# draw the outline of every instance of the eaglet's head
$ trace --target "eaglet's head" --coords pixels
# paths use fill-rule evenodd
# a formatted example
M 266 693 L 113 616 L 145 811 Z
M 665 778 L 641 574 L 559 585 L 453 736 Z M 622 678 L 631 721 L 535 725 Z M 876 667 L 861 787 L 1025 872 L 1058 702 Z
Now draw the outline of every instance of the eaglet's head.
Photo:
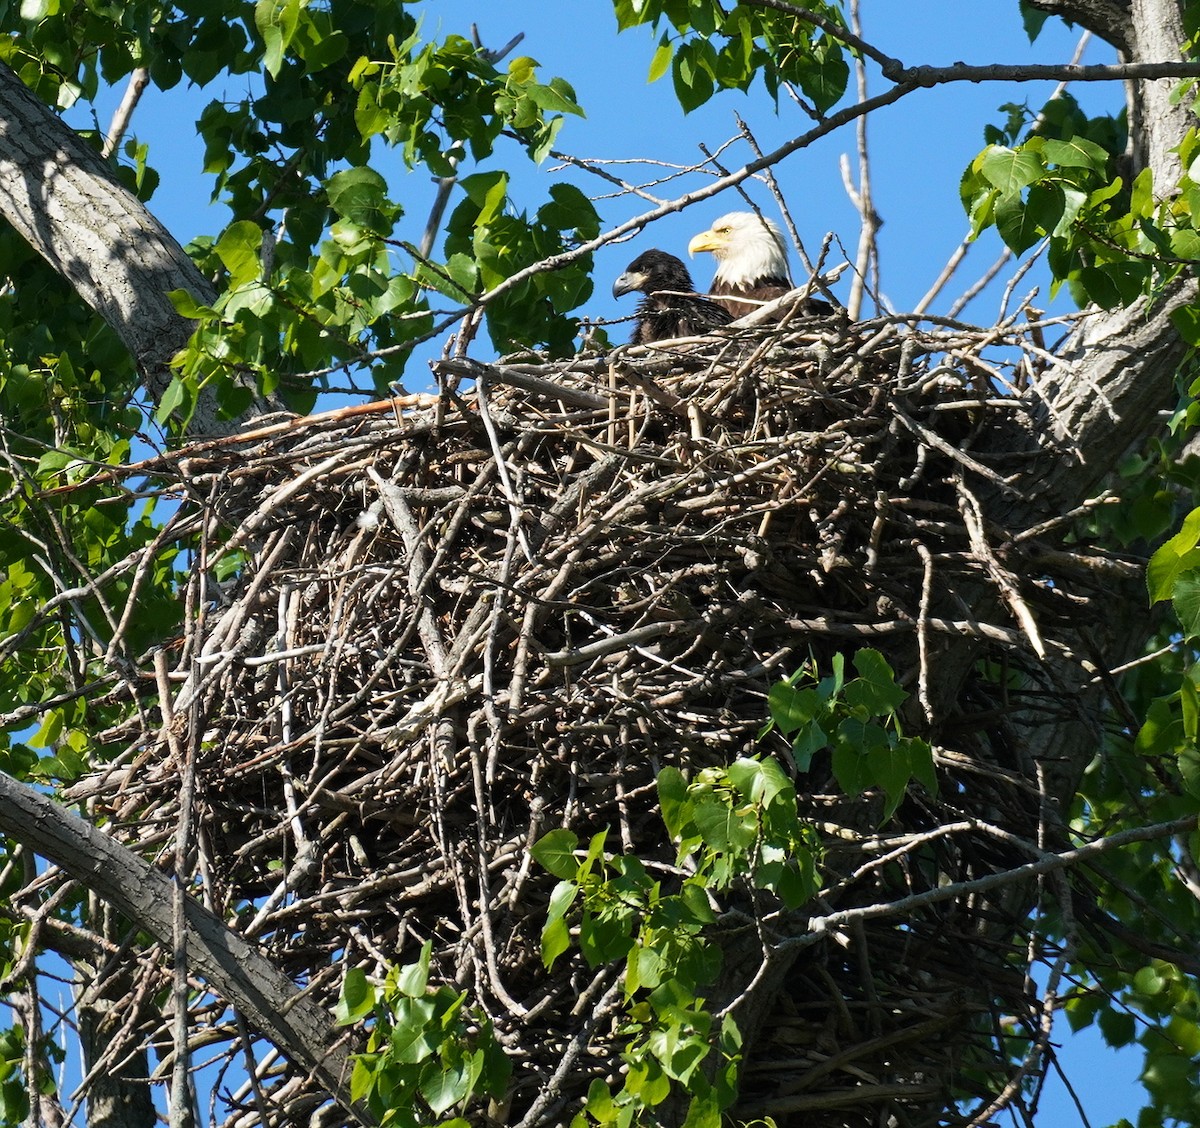
M 618 297 L 633 291 L 639 291 L 647 295 L 660 291 L 674 291 L 691 292 L 694 288 L 690 274 L 685 264 L 675 256 L 657 249 L 652 249 L 644 252 L 634 259 L 613 284 L 613 296 Z
M 773 222 L 752 212 L 732 212 L 716 220 L 709 229 L 693 237 L 688 246 L 689 256 L 704 251 L 711 252 L 718 261 L 718 277 L 728 276 L 729 281 L 788 277 L 786 252 L 781 231 Z

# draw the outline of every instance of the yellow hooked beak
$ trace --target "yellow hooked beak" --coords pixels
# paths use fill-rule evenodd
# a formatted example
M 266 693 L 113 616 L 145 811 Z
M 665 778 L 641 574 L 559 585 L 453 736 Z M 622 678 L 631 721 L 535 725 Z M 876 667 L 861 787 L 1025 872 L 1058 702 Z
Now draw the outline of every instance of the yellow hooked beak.
M 711 229 L 694 236 L 688 244 L 688 255 L 694 257 L 696 253 L 705 251 L 715 253 L 725 246 L 725 239 L 717 232 Z

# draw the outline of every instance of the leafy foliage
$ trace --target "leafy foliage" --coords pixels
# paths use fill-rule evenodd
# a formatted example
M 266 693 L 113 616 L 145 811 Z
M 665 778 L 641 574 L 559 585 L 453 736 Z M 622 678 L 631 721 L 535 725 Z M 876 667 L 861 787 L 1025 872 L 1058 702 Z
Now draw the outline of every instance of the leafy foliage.
M 543 960 L 549 967 L 571 946 L 568 915 L 576 919 L 579 949 L 590 966 L 623 962 L 626 1020 L 621 1030 L 628 1039 L 623 1056 L 629 1068 L 622 1089 L 614 1094 L 603 1081 L 593 1082 L 584 1110 L 573 1124 L 630 1125 L 669 1097 L 675 1084 L 690 1096 L 689 1124 L 716 1125 L 735 1096 L 741 1041 L 735 1020 L 726 1012 L 718 1025 L 700 992 L 720 971 L 720 950 L 712 933 L 721 896 L 743 886 L 772 892 L 789 909 L 805 903 L 819 887 L 817 836 L 798 819 L 795 790 L 775 761 L 740 758 L 728 767 L 704 769 L 690 783 L 678 769 L 666 768 L 659 775 L 658 790 L 663 819 L 678 848 L 675 871 L 685 875 L 669 893 L 641 858 L 606 852 L 606 831 L 595 834 L 583 852 L 573 831 L 553 830 L 534 845 L 534 857 L 560 880 L 553 893 L 542 937 Z
M 929 743 L 901 733 L 898 711 L 909 695 L 896 684 L 893 672 L 879 651 L 867 648 L 856 652 L 852 662 L 859 676 L 846 681 L 843 655 L 834 655 L 831 674 L 819 679 L 813 662 L 801 667 L 794 675 L 772 687 L 769 702 L 773 725 L 792 740 L 792 751 L 798 770 L 807 772 L 816 753 L 830 748 L 833 774 L 846 794 L 857 797 L 872 788 L 881 788 L 886 798 L 883 820 L 892 816 L 914 778 L 932 794 L 938 789 Z
M 466 1119 L 439 1119 L 454 1107 L 464 1111 L 472 1101 L 484 1096 L 502 1097 L 511 1069 L 508 1059 L 494 1037 L 489 1020 L 465 1006 L 467 994 L 445 986 L 429 987 L 431 943 L 426 943 L 417 962 L 390 970 L 383 984 L 372 983 L 359 967 L 347 970 L 336 1017 L 342 1025 L 374 1020 L 365 1053 L 357 1054 L 350 1085 L 353 1099 L 364 1100 L 381 1125 L 414 1128 L 437 1122 L 445 1128 L 465 1128 Z
M 559 880 L 552 894 L 542 937 L 542 958 L 549 968 L 576 942 L 589 967 L 622 962 L 627 1074 L 619 1093 L 597 1080 L 575 1125 L 631 1125 L 668 1098 L 676 1084 L 690 1096 L 689 1124 L 717 1124 L 736 1094 L 741 1037 L 730 1013 L 716 1027 L 701 992 L 717 978 L 721 956 L 714 927 L 727 896 L 768 893 L 786 910 L 802 907 L 819 889 L 819 844 L 815 831 L 798 817 L 795 787 L 776 760 L 740 757 L 728 766 L 700 769 L 691 780 L 676 767 L 663 768 L 657 779 L 661 815 L 677 851 L 672 884 L 665 886 L 647 860 L 606 850 L 607 832 L 601 830 L 582 850 L 576 834 L 567 829 L 552 830 L 534 846 L 534 857 Z M 831 747 L 835 776 L 850 795 L 880 786 L 886 797 L 886 818 L 896 809 L 912 778 L 936 791 L 930 748 L 924 742 L 900 735 L 896 712 L 907 698 L 881 654 L 868 648 L 853 656 L 858 676 L 846 681 L 842 656 L 835 658 L 833 675 L 819 681 L 809 666 L 774 687 L 769 698 L 773 726 L 791 738 L 798 766 L 805 771 L 818 749 Z
M 784 84 L 792 84 L 810 100 L 820 114 L 835 105 L 846 91 L 850 73 L 843 46 L 834 33 L 845 25 L 841 7 L 820 0 L 805 7 L 825 25 L 820 26 L 793 13 L 739 3 L 728 10 L 716 0 L 615 0 L 616 21 L 621 30 L 649 23 L 655 30 L 665 23 L 672 29 L 663 32 L 651 63 L 650 78 L 656 80 L 670 70 L 676 95 L 685 112 L 696 109 L 721 89 L 747 90 L 758 75 L 773 98 Z
M 986 130 L 989 146 L 975 158 L 962 177 L 961 198 L 971 220 L 972 236 L 993 225 L 1009 248 L 1020 255 L 1045 239 L 1053 293 L 1065 283 L 1078 304 L 1094 303 L 1107 308 L 1126 305 L 1200 263 L 1200 236 L 1197 232 L 1200 196 L 1194 176 L 1200 138 L 1193 128 L 1182 141 L 1180 151 L 1185 171 L 1179 185 L 1154 185 L 1152 170 L 1144 167 L 1131 181 L 1121 173 L 1126 127 L 1122 119 L 1085 117 L 1072 97 L 1063 94 L 1034 117 L 1025 106 L 1009 105 L 1007 125 Z M 1200 339 L 1193 310 L 1184 310 L 1176 318 L 1177 327 L 1192 344 Z M 1033 118 L 1024 140 L 1017 139 Z

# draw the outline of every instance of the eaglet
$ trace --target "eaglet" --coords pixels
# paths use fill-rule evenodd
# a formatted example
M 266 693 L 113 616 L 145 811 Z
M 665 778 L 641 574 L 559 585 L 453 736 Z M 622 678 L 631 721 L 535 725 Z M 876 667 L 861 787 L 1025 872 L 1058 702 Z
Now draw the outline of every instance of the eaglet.
M 655 248 L 644 252 L 632 261 L 613 284 L 614 298 L 638 290 L 643 296 L 636 309 L 636 324 L 630 341 L 635 344 L 644 344 L 660 340 L 703 335 L 731 321 L 731 314 L 722 306 L 696 295 L 690 274 L 684 262 L 673 255 Z

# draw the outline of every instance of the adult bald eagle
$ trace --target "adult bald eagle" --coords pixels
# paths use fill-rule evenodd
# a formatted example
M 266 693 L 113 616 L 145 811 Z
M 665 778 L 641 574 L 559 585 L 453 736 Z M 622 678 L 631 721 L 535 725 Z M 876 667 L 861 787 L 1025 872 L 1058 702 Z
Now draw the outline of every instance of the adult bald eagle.
M 688 246 L 690 256 L 702 251 L 709 251 L 717 258 L 717 269 L 710 290 L 714 300 L 727 309 L 735 319 L 745 316 L 763 304 L 781 296 L 793 288 L 788 268 L 787 255 L 781 231 L 773 221 L 750 212 L 732 212 L 718 219 L 710 229 L 693 237 Z M 833 308 L 823 300 L 810 298 L 801 311 L 805 313 L 831 313 Z
M 695 295 L 692 279 L 685 263 L 672 254 L 652 248 L 635 258 L 613 284 L 614 298 L 637 290 L 644 295 L 636 309 L 637 321 L 630 341 L 635 344 L 644 344 L 660 340 L 702 335 L 733 320 L 730 313 L 720 305 Z

